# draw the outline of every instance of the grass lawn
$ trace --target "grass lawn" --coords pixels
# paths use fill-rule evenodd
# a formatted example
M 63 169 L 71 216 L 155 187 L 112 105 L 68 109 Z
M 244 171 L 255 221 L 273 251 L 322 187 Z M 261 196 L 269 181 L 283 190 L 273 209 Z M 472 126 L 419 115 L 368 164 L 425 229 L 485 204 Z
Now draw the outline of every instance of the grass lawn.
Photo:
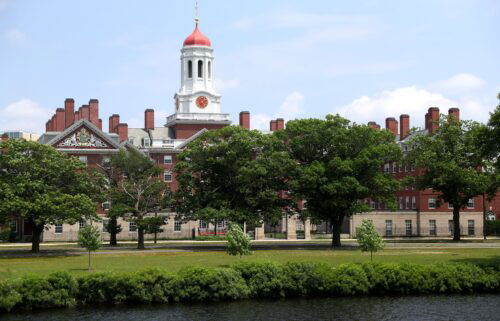
M 343 263 L 366 262 L 370 260 L 369 253 L 363 253 L 358 250 L 260 250 L 245 258 L 232 257 L 221 251 L 213 252 L 174 252 L 152 253 L 145 252 L 101 254 L 92 257 L 94 271 L 108 271 L 123 272 L 134 271 L 152 267 L 157 267 L 171 271 L 176 271 L 183 267 L 196 265 L 201 266 L 224 267 L 239 261 L 271 261 L 283 263 L 291 261 L 296 262 L 322 262 L 335 265 Z M 421 249 L 386 249 L 374 255 L 374 261 L 385 262 L 408 262 L 425 264 L 445 262 L 464 262 L 494 264 L 500 264 L 500 249 L 441 249 L 423 248 Z M 86 269 L 88 256 L 84 255 L 74 256 L 62 256 L 44 257 L 0 258 L 0 279 L 19 277 L 27 273 L 47 274 L 56 271 L 67 271 L 74 274 L 83 274 L 88 273 Z

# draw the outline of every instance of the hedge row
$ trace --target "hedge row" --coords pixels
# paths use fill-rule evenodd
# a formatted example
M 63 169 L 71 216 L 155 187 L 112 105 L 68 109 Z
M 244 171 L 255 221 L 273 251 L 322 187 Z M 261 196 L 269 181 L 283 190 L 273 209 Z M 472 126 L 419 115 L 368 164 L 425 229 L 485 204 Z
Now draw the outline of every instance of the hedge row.
M 334 267 L 323 264 L 301 263 L 291 263 L 280 265 L 273 263 L 240 263 L 228 268 L 215 268 L 193 267 L 185 268 L 175 274 L 158 269 L 154 269 L 133 273 L 94 273 L 79 277 L 75 277 L 65 272 L 54 273 L 46 277 L 36 276 L 27 276 L 19 279 L 0 281 L 0 310 L 69 307 L 79 304 L 98 304 L 192 302 L 232 300 L 251 298 L 267 298 L 309 296 L 349 296 L 353 295 L 459 293 L 491 292 L 500 293 L 500 268 L 484 268 L 469 264 L 451 264 L 429 265 L 405 264 L 347 264 Z

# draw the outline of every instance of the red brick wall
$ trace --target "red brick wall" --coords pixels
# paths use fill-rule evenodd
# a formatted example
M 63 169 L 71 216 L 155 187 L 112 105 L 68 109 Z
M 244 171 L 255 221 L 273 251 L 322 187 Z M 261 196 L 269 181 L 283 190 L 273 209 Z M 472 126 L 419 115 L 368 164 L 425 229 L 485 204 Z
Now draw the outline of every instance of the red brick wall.
M 89 118 L 90 122 L 96 126 L 99 126 L 99 103 L 97 99 L 91 99 L 89 102 Z
M 174 129 L 176 139 L 187 139 L 189 138 L 198 132 L 203 129 L 213 130 L 218 129 L 225 127 L 226 127 L 226 125 L 214 124 L 177 124 L 173 126 L 173 131 Z
M 73 99 L 72 99 L 69 98 L 65 100 L 65 129 L 69 127 L 74 123 L 75 119 L 75 114 L 74 105 L 75 103 Z
M 250 129 L 250 113 L 247 111 L 241 111 L 239 115 L 239 124 L 242 128 L 249 129 Z

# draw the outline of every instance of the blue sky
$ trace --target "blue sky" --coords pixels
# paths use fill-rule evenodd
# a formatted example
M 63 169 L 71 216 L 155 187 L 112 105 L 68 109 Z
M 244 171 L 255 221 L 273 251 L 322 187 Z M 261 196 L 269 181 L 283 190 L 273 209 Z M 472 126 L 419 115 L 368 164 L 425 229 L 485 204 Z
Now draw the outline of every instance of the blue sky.
M 436 105 L 446 112 L 449 107 L 461 107 L 463 118 L 485 121 L 497 103 L 496 94 L 500 89 L 500 1 L 492 0 L 347 1 L 299 0 L 248 1 L 200 0 L 200 28 L 212 41 L 216 58 L 215 73 L 218 91 L 222 94 L 222 108 L 236 123 L 239 111 L 248 110 L 252 113 L 252 127 L 266 129 L 271 118 L 282 117 L 286 119 L 324 116 L 329 113 L 338 113 L 356 122 L 376 121 L 382 123 L 386 117 L 410 113 L 412 126 L 422 126 L 426 108 Z M 155 108 L 157 125 L 163 124 L 166 116 L 174 111 L 173 96 L 180 84 L 179 58 L 182 42 L 194 29 L 194 0 L 144 1 L 105 0 L 0 0 L 0 131 L 11 129 L 41 132 L 48 117 L 69 97 L 75 98 L 77 106 L 87 103 L 90 98 L 99 98 L 105 129 L 109 114 L 118 113 L 133 127 L 142 127 L 144 108 Z

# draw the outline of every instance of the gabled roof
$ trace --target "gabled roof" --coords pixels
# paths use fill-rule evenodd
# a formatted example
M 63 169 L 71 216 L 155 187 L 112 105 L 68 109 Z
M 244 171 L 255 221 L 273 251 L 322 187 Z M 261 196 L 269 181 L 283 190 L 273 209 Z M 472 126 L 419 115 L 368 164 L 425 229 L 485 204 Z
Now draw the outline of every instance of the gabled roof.
M 60 143 L 63 139 L 67 137 L 80 128 L 84 126 L 86 127 L 111 147 L 115 149 L 120 149 L 121 145 L 115 141 L 106 133 L 101 130 L 89 121 L 85 119 L 81 119 L 48 141 L 46 144 L 56 147 L 58 143 Z

